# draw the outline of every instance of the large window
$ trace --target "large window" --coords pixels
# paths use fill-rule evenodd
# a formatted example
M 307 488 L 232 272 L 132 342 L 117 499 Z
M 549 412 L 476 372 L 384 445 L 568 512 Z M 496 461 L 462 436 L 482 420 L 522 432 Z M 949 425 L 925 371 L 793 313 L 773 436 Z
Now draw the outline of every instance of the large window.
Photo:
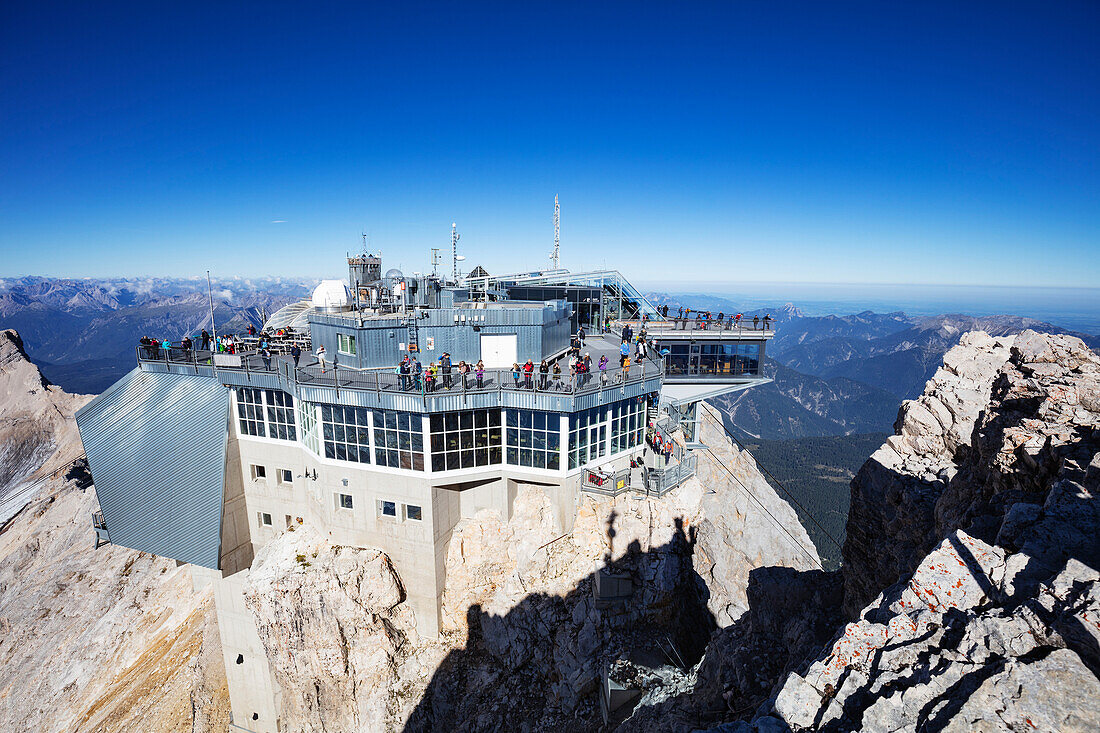
M 689 373 L 689 357 L 690 345 L 686 343 L 671 342 L 666 344 L 659 344 L 657 350 L 666 349 L 670 352 L 666 358 L 666 372 L 670 375 L 681 375 Z
M 746 374 L 757 374 L 759 370 L 759 359 L 760 345 L 755 343 L 704 343 L 700 345 L 699 370 L 703 374 L 737 375 Z
M 643 399 L 630 399 L 614 403 L 610 406 L 611 420 L 611 453 L 617 453 L 637 446 L 643 443 L 645 412 L 645 403 Z
M 509 409 L 507 413 L 507 462 L 513 465 L 554 470 L 560 470 L 560 417 L 558 413 Z
M 325 457 L 363 463 L 370 463 L 369 409 L 336 405 L 321 405 L 321 410 Z
M 240 422 L 240 430 L 242 434 L 261 437 L 266 437 L 266 433 L 263 410 L 263 389 L 239 387 L 236 391 L 237 395 L 237 405 Z
M 502 460 L 501 435 L 501 417 L 499 409 L 481 409 L 432 415 L 430 420 L 432 471 L 441 471 L 501 464 Z
M 658 345 L 658 351 L 667 349 L 666 370 L 669 375 L 699 374 L 704 375 L 759 375 L 760 343 L 702 342 L 693 346 L 683 342 L 665 342 Z
M 320 445 L 317 430 L 317 404 L 298 400 L 297 405 L 297 411 L 302 443 L 316 455 L 320 455 Z
M 267 410 L 267 417 L 269 437 L 292 441 L 296 439 L 293 400 L 291 396 L 285 392 L 273 390 L 264 390 Z
M 296 440 L 293 399 L 290 395 L 279 390 L 243 387 L 237 387 L 236 392 L 241 434 L 245 435 L 274 438 L 286 440 Z
M 607 454 L 608 406 L 598 406 L 570 415 L 569 469 L 578 468 Z
M 375 461 L 377 465 L 421 471 L 424 471 L 423 442 L 421 415 L 404 412 L 373 410 L 374 423 Z

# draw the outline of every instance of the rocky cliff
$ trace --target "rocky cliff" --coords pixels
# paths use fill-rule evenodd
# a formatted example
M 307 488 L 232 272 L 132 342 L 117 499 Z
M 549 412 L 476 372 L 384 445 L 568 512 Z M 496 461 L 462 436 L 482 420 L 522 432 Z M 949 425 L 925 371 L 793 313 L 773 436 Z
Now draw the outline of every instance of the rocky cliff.
M 46 382 L 24 353 L 17 333 L 0 331 L 0 446 L 0 471 L 8 480 L 12 519 L 0 526 L 0 731 L 226 731 L 228 724 L 228 698 L 211 597 L 193 595 L 189 569 L 168 560 L 109 545 L 95 550 L 90 517 L 98 505 L 78 464 L 64 470 L 82 452 L 72 412 L 89 398 L 67 394 Z
M 419 639 L 405 605 L 402 584 L 385 555 L 374 550 L 335 546 L 306 528 L 283 534 L 257 556 L 245 595 L 282 691 L 282 721 L 289 730 L 499 730 L 598 729 L 604 724 L 595 692 L 607 668 L 627 669 L 658 686 L 674 685 L 688 690 L 695 681 L 690 670 L 715 628 L 728 625 L 748 609 L 748 574 L 760 565 L 805 570 L 818 566 L 817 554 L 790 507 L 773 493 L 750 457 L 729 444 L 716 413 L 706 408 L 701 438 L 714 448 L 714 455 L 702 457 L 698 475 L 662 499 L 625 495 L 614 499 L 584 495 L 569 532 L 558 523 L 544 488 L 530 484 L 520 491 L 509 519 L 490 509 L 458 522 L 446 561 L 442 639 Z M 629 590 L 615 599 L 598 598 L 593 589 L 602 568 Z
M 856 619 L 842 627 L 821 654 L 811 656 L 797 673 L 790 674 L 750 721 L 725 725 L 722 730 L 1081 730 L 1100 730 L 1100 360 L 1077 338 L 1025 332 L 1014 338 L 993 339 L 979 332 L 964 337 L 918 399 L 903 404 L 894 435 L 870 460 L 853 482 L 844 569 L 845 611 Z

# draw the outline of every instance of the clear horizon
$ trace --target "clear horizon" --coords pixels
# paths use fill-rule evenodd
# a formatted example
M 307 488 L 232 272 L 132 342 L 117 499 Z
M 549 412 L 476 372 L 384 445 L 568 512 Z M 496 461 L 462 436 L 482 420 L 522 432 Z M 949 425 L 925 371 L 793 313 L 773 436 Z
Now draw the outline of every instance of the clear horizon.
M 1100 281 L 1100 56 L 1095 51 L 1100 5 L 1073 1 L 1055 6 L 934 3 L 900 8 L 875 5 L 587 4 L 357 7 L 321 13 L 275 3 L 264 14 L 233 6 L 14 5 L 0 25 L 0 86 L 11 103 L 0 107 L 0 248 L 5 272 L 42 272 L 54 277 L 189 276 L 206 271 L 309 278 L 341 270 L 344 252 L 359 250 L 363 231 L 392 266 L 427 272 L 431 246 L 449 249 L 450 223 L 457 220 L 467 263 L 503 273 L 545 267 L 552 244 L 553 197 L 562 197 L 562 263 L 574 270 L 615 268 L 641 281 L 744 280 L 763 282 L 1091 287 Z

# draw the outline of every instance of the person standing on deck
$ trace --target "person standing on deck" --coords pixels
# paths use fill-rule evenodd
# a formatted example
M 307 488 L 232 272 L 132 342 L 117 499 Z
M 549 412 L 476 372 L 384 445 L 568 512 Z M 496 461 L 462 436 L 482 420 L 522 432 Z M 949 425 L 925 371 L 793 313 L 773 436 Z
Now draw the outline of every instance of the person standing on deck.
M 299 362 L 301 354 L 301 349 L 296 342 L 292 346 L 290 350 L 290 354 L 293 359 L 295 368 L 299 367 Z
M 583 326 L 579 326 L 577 333 L 577 339 L 578 337 L 580 347 L 583 348 L 585 344 L 586 333 Z
M 316 352 L 316 356 L 321 366 L 322 373 L 325 373 L 326 369 L 326 360 L 327 356 L 325 348 L 323 344 L 319 346 Z
M 608 385 L 607 368 L 609 361 L 606 354 L 602 354 L 598 363 L 598 369 L 600 373 L 600 381 L 602 386 Z
M 548 386 L 548 380 L 549 366 L 546 360 L 544 358 L 539 367 L 539 389 L 542 391 L 546 391 Z
M 476 385 L 478 389 L 483 389 L 484 366 L 483 362 L 480 358 L 474 368 L 476 380 Z
M 452 366 L 449 353 L 444 352 L 439 363 L 442 374 L 442 381 L 444 389 L 450 389 L 452 385 L 451 372 Z
M 399 365 L 398 370 L 400 377 L 401 387 L 403 391 L 408 391 L 410 384 L 410 369 L 411 365 L 408 355 L 405 355 Z
M 211 338 L 209 332 L 203 329 L 201 333 L 201 348 L 204 350 L 209 350 Z

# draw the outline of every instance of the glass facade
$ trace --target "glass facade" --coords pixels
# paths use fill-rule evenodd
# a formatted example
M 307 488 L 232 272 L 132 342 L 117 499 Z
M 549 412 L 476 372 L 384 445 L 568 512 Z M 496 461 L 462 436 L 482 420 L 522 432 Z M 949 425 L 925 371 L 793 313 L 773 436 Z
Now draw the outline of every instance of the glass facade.
M 237 407 L 241 433 L 245 435 L 290 440 L 296 440 L 293 398 L 288 394 L 279 390 L 256 388 L 236 387 Z
M 644 439 L 645 401 L 639 398 L 633 398 L 579 412 L 570 416 L 569 435 L 569 469 L 575 469 L 597 460 L 641 445 Z
M 759 363 L 760 345 L 751 343 L 732 343 L 710 344 L 703 343 L 699 347 L 699 373 L 709 375 L 755 375 L 759 373 Z
M 266 437 L 266 433 L 263 409 L 263 389 L 238 387 L 236 391 L 238 416 L 240 421 L 240 430 L 242 434 L 261 437 Z
M 491 408 L 430 415 L 430 436 L 432 471 L 442 471 L 501 464 L 502 460 L 501 412 L 499 408 Z
M 633 399 L 616 402 L 610 406 L 611 442 L 611 453 L 618 453 L 640 445 L 644 442 L 645 424 L 645 400 Z
M 296 434 L 293 403 L 293 398 L 285 392 L 274 390 L 265 390 L 265 396 L 269 437 L 285 440 L 296 440 Z
M 300 429 L 301 439 L 306 448 L 320 456 L 320 444 L 317 429 L 317 404 L 298 400 L 297 405 L 297 412 Z
M 509 409 L 507 413 L 506 439 L 507 443 L 507 463 L 512 465 L 553 470 L 560 470 L 560 414 L 527 410 Z
M 667 349 L 666 372 L 670 375 L 759 375 L 761 345 L 757 343 L 736 342 L 716 343 L 699 342 L 692 344 L 685 342 L 663 342 L 658 345 L 658 351 Z
M 421 416 L 415 413 L 373 410 L 375 450 L 375 461 L 377 465 L 420 471 L 424 471 L 424 452 Z
M 336 405 L 321 405 L 322 432 L 325 457 L 333 459 L 364 463 L 371 463 L 370 442 L 369 409 Z
M 569 469 L 577 468 L 606 455 L 609 406 L 603 405 L 572 414 L 569 419 Z

